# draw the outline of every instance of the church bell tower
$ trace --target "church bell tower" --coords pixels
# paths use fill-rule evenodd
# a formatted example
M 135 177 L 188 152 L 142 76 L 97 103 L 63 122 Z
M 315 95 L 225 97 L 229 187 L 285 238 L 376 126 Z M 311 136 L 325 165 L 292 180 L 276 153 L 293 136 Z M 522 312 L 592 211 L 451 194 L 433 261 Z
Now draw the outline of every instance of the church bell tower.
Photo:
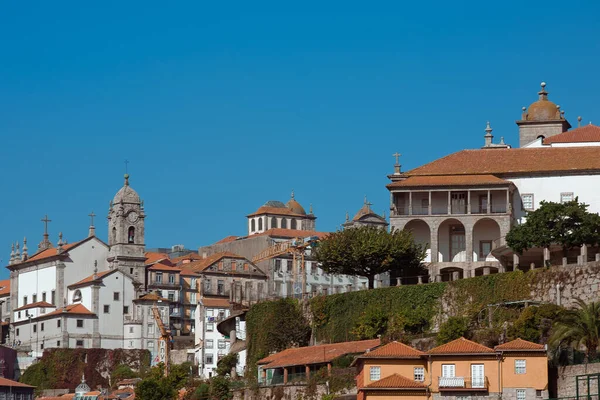
M 109 252 L 108 261 L 111 269 L 117 268 L 133 277 L 135 281 L 140 282 L 142 290 L 146 288 L 144 225 L 145 214 L 143 204 L 138 194 L 129 184 L 129 175 L 125 174 L 124 186 L 119 190 L 111 202 L 108 217 L 108 236 Z

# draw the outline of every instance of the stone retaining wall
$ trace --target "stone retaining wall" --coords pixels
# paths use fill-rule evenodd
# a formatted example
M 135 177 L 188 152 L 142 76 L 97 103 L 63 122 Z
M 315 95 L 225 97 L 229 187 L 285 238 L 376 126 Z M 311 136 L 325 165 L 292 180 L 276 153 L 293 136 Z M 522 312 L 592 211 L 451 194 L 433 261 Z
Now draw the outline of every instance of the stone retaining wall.
M 600 363 L 592 363 L 590 364 L 586 364 L 561 367 L 558 368 L 557 388 L 557 398 L 575 397 L 577 392 L 576 387 L 576 375 L 600 374 Z M 598 394 L 598 380 L 595 379 L 590 381 L 590 387 L 589 394 Z M 586 381 L 579 381 L 579 394 L 584 395 L 588 394 L 587 383 Z

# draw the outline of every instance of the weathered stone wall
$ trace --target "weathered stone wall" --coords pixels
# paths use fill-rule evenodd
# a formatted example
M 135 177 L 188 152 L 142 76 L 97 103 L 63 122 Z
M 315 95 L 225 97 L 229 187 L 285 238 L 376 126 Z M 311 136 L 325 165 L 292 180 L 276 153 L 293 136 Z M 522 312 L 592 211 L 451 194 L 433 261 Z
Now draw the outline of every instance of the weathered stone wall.
M 561 367 L 558 368 L 557 388 L 557 397 L 559 398 L 575 396 L 577 392 L 576 387 L 576 376 L 578 375 L 595 374 L 600 373 L 600 363 L 593 363 L 591 364 L 586 364 Z M 580 381 L 579 386 L 579 391 L 580 395 L 593 394 L 598 394 L 598 380 L 596 379 L 590 381 L 590 389 L 588 394 L 587 381 Z
M 567 307 L 574 306 L 576 299 L 580 299 L 585 302 L 598 301 L 600 286 L 600 262 L 590 262 L 582 266 L 574 264 L 563 266 L 549 268 L 548 270 L 538 270 L 532 282 L 531 291 L 531 299 L 533 300 L 558 304 Z
M 181 364 L 187 361 L 188 361 L 188 350 L 186 349 L 182 349 L 178 350 L 171 350 L 170 353 L 170 362 L 173 364 Z
M 299 398 L 313 399 L 320 399 L 323 395 L 327 393 L 327 387 L 324 385 L 317 385 L 312 397 L 310 397 L 310 391 L 307 385 L 303 384 L 295 385 L 290 384 L 285 386 L 266 387 L 257 389 L 243 389 L 234 391 L 233 400 L 295 400 Z

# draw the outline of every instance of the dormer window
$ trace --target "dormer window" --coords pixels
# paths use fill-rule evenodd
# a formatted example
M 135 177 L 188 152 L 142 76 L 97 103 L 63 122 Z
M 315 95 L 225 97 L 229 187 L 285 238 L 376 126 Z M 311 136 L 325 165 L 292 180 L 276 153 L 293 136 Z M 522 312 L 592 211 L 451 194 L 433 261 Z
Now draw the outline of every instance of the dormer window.
M 74 302 L 80 302 L 82 299 L 82 295 L 80 290 L 78 289 L 74 292 L 72 300 Z

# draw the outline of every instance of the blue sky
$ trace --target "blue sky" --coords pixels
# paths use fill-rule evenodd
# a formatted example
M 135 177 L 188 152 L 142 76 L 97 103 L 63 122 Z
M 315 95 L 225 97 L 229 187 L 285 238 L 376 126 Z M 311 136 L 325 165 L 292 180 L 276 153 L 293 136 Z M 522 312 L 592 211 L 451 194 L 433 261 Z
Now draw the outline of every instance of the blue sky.
M 547 81 L 551 99 L 561 105 L 573 126 L 579 114 L 586 121 L 600 121 L 597 98 L 600 88 L 597 71 L 600 60 L 599 2 L 300 2 L 110 2 L 39 2 L 3 2 L 0 9 L 0 133 L 2 138 L 0 216 L 0 259 L 6 265 L 11 243 L 27 235 L 31 249 L 41 240 L 43 214 L 49 214 L 53 242 L 61 230 L 70 242 L 86 237 L 90 210 L 101 216 L 97 221 L 98 235 L 105 239 L 107 205 L 122 184 L 125 158 L 130 161 L 131 184 L 144 198 L 147 212 L 146 243 L 150 247 L 184 244 L 192 249 L 232 234 L 245 234 L 245 216 L 270 199 L 287 201 L 292 188 L 306 209 L 312 202 L 319 230 L 334 230 L 343 222 L 345 212 L 356 213 L 366 193 L 379 213 L 390 208 L 385 176 L 393 170 L 393 152 L 402 152 L 403 169 L 410 169 L 459 149 L 481 147 L 486 119 L 491 121 L 496 138 L 517 145 L 516 124 L 521 108 L 535 100 L 540 81 Z

